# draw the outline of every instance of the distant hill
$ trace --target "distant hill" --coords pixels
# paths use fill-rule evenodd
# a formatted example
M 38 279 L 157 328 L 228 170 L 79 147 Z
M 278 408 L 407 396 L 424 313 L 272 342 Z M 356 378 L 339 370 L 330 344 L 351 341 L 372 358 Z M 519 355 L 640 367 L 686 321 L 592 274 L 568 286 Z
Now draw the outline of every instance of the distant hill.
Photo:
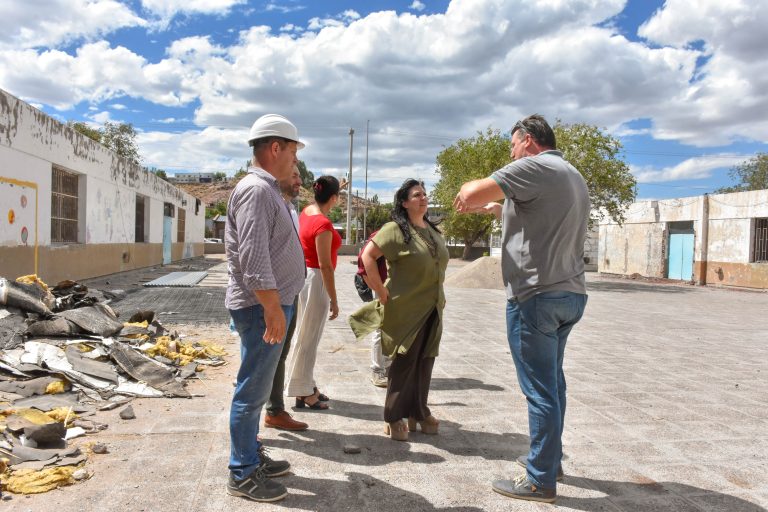
M 175 186 L 183 190 L 193 196 L 200 199 L 206 207 L 212 206 L 221 201 L 227 201 L 232 190 L 240 178 L 225 182 L 205 183 L 174 183 Z

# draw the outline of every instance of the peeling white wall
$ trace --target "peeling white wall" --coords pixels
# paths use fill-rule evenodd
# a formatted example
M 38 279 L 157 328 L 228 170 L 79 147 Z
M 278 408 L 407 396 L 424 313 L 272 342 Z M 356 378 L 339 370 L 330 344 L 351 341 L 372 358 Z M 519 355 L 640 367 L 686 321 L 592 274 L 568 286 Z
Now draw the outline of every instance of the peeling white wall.
M 83 216 L 80 225 L 82 242 L 92 244 L 132 243 L 135 236 L 135 198 L 137 193 L 149 198 L 147 242 L 162 244 L 163 203 L 167 202 L 186 209 L 185 241 L 190 248 L 185 248 L 185 253 L 191 253 L 191 244 L 204 242 L 204 205 L 195 216 L 195 198 L 84 136 L 0 89 L 0 203 L 3 209 L 0 221 L 0 245 L 9 246 L 20 245 L 18 225 L 8 223 L 8 206 L 19 201 L 18 187 L 11 186 L 1 178 L 37 183 L 38 200 L 36 205 L 29 205 L 30 211 L 20 211 L 20 222 L 29 222 L 30 212 L 35 206 L 38 220 L 38 242 L 40 246 L 51 245 L 51 191 L 52 169 L 54 165 L 80 175 L 80 190 L 85 192 Z M 173 242 L 176 242 L 176 217 L 173 226 Z
M 644 201 L 633 203 L 627 210 L 625 223 L 621 226 L 607 218 L 600 222 L 600 235 L 598 261 L 599 272 L 631 275 L 635 273 L 648 277 L 664 277 L 666 250 L 667 224 L 671 222 L 694 221 L 695 243 L 694 253 L 696 261 L 700 261 L 704 253 L 708 262 L 736 263 L 745 264 L 750 262 L 755 218 L 768 218 L 768 190 L 710 195 L 706 197 L 708 204 L 708 241 L 706 251 L 701 248 L 704 196 L 654 201 Z

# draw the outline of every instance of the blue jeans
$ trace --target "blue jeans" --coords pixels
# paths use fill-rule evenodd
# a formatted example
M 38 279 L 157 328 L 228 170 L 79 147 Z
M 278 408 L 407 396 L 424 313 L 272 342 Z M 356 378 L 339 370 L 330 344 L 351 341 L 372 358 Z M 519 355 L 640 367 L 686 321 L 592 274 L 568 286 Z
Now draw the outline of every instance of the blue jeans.
M 266 328 L 263 307 L 258 304 L 250 307 L 229 311 L 235 326 L 240 335 L 241 347 L 241 362 L 237 377 L 237 382 L 231 406 L 230 420 L 231 451 L 229 468 L 234 478 L 240 480 L 249 476 L 260 464 L 259 451 L 261 444 L 258 440 L 259 426 L 261 410 L 269 397 L 275 372 L 283 347 L 282 343 L 276 344 L 267 343 L 262 339 Z M 281 305 L 288 325 L 293 314 L 293 305 Z
M 566 383 L 562 367 L 567 338 L 572 328 L 582 317 L 587 300 L 587 295 L 570 292 L 553 291 L 539 294 L 521 303 L 511 299 L 507 305 L 507 327 L 508 341 L 516 368 L 519 385 L 528 402 L 530 446 L 527 462 L 527 473 L 530 481 L 543 488 L 556 488 L 556 474 L 562 458 L 562 436 L 566 406 Z

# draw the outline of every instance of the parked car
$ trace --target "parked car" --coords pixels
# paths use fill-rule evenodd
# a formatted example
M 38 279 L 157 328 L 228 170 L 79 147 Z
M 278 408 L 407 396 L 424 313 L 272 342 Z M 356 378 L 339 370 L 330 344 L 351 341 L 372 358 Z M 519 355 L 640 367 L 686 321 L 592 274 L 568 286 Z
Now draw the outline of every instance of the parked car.
M 222 239 L 218 238 L 204 238 L 204 242 L 207 243 L 223 243 Z

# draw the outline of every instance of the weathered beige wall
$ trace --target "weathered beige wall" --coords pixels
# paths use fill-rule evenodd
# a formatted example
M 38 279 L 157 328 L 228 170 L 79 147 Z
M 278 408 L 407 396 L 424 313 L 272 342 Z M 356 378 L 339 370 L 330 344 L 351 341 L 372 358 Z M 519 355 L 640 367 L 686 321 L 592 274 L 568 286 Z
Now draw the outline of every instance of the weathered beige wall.
M 710 219 L 709 228 L 708 260 L 736 263 L 748 263 L 750 259 L 750 248 L 752 235 L 751 230 L 751 218 L 743 219 Z
M 768 289 L 768 264 L 762 263 L 735 263 L 710 260 L 707 265 L 707 272 L 706 281 L 708 285 L 723 286 L 729 286 L 749 288 Z
M 626 275 L 637 274 L 647 277 L 666 277 L 666 227 L 669 222 L 693 221 L 695 230 L 694 265 L 694 277 L 696 281 L 716 285 L 768 289 L 768 262 L 752 263 L 751 258 L 754 218 L 768 218 L 768 190 L 754 191 L 657 201 L 646 201 L 634 203 L 627 211 L 625 224 L 621 227 L 609 220 L 602 220 L 600 227 L 600 243 L 598 263 L 600 272 Z M 703 220 L 708 217 L 706 247 L 702 246 Z
M 40 277 L 43 281 L 54 284 L 65 279 L 78 280 L 162 264 L 162 244 L 132 244 L 86 244 L 70 245 L 57 248 L 41 247 L 38 254 L 40 265 Z M 15 247 L 13 248 L 4 248 L 0 256 L 0 276 L 13 279 L 19 276 L 34 273 L 33 252 L 32 247 Z M 190 244 L 191 252 L 187 251 L 187 258 L 203 255 L 203 244 Z M 179 261 L 184 253 L 184 244 L 175 244 L 174 251 Z
M 648 277 L 663 277 L 665 269 L 665 255 L 664 224 L 644 223 L 642 224 L 625 224 L 621 226 L 614 224 L 605 224 L 600 226 L 600 239 L 598 259 L 598 272 L 626 275 L 637 274 Z

